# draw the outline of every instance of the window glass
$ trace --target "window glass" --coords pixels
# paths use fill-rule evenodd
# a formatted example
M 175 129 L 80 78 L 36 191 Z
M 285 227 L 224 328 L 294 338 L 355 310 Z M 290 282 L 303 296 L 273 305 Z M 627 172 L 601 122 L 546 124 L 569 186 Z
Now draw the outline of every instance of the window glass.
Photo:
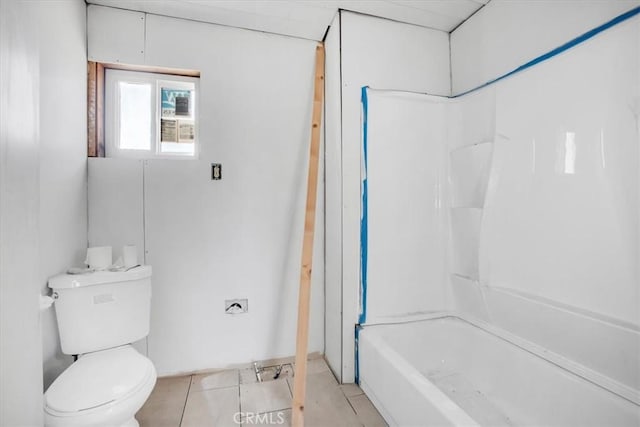
M 151 149 L 151 111 L 149 107 L 151 98 L 151 85 L 147 84 L 139 84 L 123 82 L 119 82 L 120 118 L 119 149 L 147 150 Z
M 160 109 L 161 113 L 160 148 L 160 153 L 169 153 L 193 155 L 195 148 L 195 134 L 194 105 L 195 91 L 191 89 L 193 84 L 183 84 L 178 87 L 174 84 L 168 83 L 160 85 Z

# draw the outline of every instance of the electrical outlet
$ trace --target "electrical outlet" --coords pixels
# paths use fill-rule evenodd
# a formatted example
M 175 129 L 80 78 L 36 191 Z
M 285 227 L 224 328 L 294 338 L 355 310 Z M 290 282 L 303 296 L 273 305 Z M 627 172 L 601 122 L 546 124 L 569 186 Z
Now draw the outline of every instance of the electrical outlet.
M 211 166 L 211 179 L 214 180 L 221 180 L 222 178 L 222 165 L 219 163 L 212 163 Z
M 248 299 L 237 299 L 225 300 L 225 314 L 239 314 L 248 312 Z

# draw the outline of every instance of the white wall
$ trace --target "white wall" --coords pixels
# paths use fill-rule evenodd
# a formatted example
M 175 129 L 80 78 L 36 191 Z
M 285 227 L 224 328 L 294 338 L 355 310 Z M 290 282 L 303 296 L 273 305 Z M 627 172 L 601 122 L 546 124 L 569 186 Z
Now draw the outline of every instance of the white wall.
M 117 63 L 143 64 L 145 56 L 145 29 L 146 13 L 127 11 L 120 9 L 90 5 L 87 9 L 87 24 L 88 32 L 87 39 L 89 60 Z M 115 25 L 118 31 L 113 31 Z
M 47 293 L 46 282 L 49 276 L 59 273 L 78 261 L 86 242 L 86 87 L 85 4 L 80 1 L 1 2 L 1 88 L 2 96 L 0 130 L 0 232 L 2 239 L 0 258 L 0 297 L 1 306 L 0 336 L 1 362 L 0 425 L 42 425 L 43 370 L 45 387 L 70 361 L 61 355 L 53 308 L 39 314 L 38 294 Z
M 333 223 L 341 220 L 342 238 L 340 242 L 328 241 L 327 251 L 334 251 L 338 246 L 342 247 L 342 261 L 340 265 L 327 264 L 327 276 L 332 278 L 327 287 L 342 286 L 342 381 L 353 382 L 355 373 L 354 328 L 358 318 L 359 306 L 360 255 L 360 180 L 361 150 L 360 94 L 362 86 L 422 92 L 440 95 L 450 95 L 448 33 L 352 13 L 341 11 L 341 90 L 342 106 L 341 129 L 341 145 L 342 191 L 338 192 L 328 186 L 327 203 L 335 203 L 339 199 L 342 206 L 341 218 L 328 220 Z M 336 268 L 341 272 L 341 285 L 334 280 Z M 328 130 L 328 138 L 335 138 L 335 134 Z M 327 215 L 336 215 L 335 211 L 327 211 Z M 327 144 L 337 144 L 328 139 Z
M 38 257 L 39 187 L 39 123 L 39 65 L 37 32 L 33 31 L 33 24 L 37 18 L 36 5 L 31 3 L 2 1 L 0 7 L 0 112 L 0 265 L 0 424 L 4 426 L 17 425 L 41 425 L 43 421 L 42 404 L 42 343 L 40 335 L 38 297 L 41 288 L 37 266 Z
M 101 246 L 112 246 L 112 254 L 114 262 L 123 255 L 123 245 L 135 245 L 137 249 L 137 259 L 142 265 L 145 261 L 144 216 L 144 189 L 143 160 L 116 158 L 101 158 L 93 157 L 88 159 L 88 247 Z M 147 337 L 132 344 L 141 354 L 148 355 Z
M 341 79 L 340 68 L 341 64 L 340 51 L 340 14 L 336 13 L 326 37 L 325 44 L 325 193 L 325 328 L 325 359 L 340 382 L 342 378 L 342 276 L 341 270 L 342 260 L 341 196 L 342 182 L 341 145 Z
M 86 160 L 87 156 L 86 95 L 87 88 L 86 49 L 86 6 L 81 0 L 64 0 L 60 1 L 45 1 L 38 4 L 38 25 L 40 29 L 40 146 L 39 154 L 40 166 L 40 253 L 40 281 L 43 295 L 49 292 L 46 283 L 48 278 L 61 273 L 71 266 L 81 266 L 87 245 L 87 187 Z M 48 309 L 43 315 L 43 340 L 44 384 L 45 388 L 72 362 L 72 358 L 61 353 L 54 309 Z M 57 24 L 65 21 L 63 27 Z
M 639 0 L 606 0 L 584 1 L 565 0 L 547 1 L 507 0 L 492 0 L 469 19 L 451 33 L 452 93 L 458 94 L 498 77 L 586 32 L 620 14 L 640 5 Z
M 137 255 L 139 262 L 143 263 L 145 254 L 144 225 L 144 189 L 143 160 L 116 158 L 94 158 L 88 158 L 88 222 L 89 226 L 88 235 L 89 246 L 112 246 L 112 253 L 114 261 L 122 255 L 122 248 L 126 245 L 136 245 L 138 251 Z
M 144 53 L 118 57 L 120 38 L 113 36 L 96 45 L 95 40 L 105 35 L 89 27 L 89 56 L 94 59 L 200 70 L 200 155 L 198 160 L 150 160 L 144 162 L 144 231 L 147 263 L 154 267 L 151 333 L 148 339 L 149 354 L 161 375 L 211 368 L 294 354 L 300 265 L 310 130 L 315 52 L 315 42 L 152 15 L 145 15 L 138 25 L 144 28 Z M 324 344 L 324 306 L 323 187 L 320 182 L 315 239 L 309 352 L 323 351 Z M 96 29 L 117 24 L 128 12 L 89 5 L 89 23 L 105 18 L 114 20 L 96 25 Z M 249 298 L 249 314 L 232 316 L 224 314 L 224 299 Z M 223 163 L 223 180 L 210 181 L 211 162 Z M 140 42 L 139 28 L 132 24 L 123 28 L 134 44 Z M 90 235 L 95 237 L 105 224 L 89 222 Z M 112 192 L 103 196 L 118 203 L 124 211 L 130 209 Z M 102 165 L 103 179 L 108 179 L 117 169 Z M 101 179 L 95 172 L 92 165 L 91 178 Z

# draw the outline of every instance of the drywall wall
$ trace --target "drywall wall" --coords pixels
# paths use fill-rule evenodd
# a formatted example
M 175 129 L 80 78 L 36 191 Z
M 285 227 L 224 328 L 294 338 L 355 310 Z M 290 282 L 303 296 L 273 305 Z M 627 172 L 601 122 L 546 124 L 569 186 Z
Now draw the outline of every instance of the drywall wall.
M 88 158 L 88 221 L 90 225 L 88 232 L 88 238 L 89 246 L 112 246 L 112 251 L 114 262 L 122 255 L 122 248 L 126 245 L 136 245 L 139 263 L 143 263 L 145 254 L 144 227 L 144 205 L 143 201 L 144 193 L 143 160 L 116 158 Z
M 452 89 L 453 94 L 458 94 L 473 88 L 502 75 L 603 23 L 624 12 L 640 5 L 639 0 L 599 0 L 584 2 L 570 0 L 542 1 L 492 0 L 469 19 L 451 33 L 451 55 Z
M 113 261 L 117 262 L 118 258 L 123 256 L 123 246 L 128 245 L 135 245 L 137 249 L 137 259 L 140 264 L 145 263 L 144 218 L 144 205 L 143 201 L 144 191 L 143 160 L 120 158 L 100 158 L 94 157 L 88 159 L 88 225 L 88 247 L 101 246 L 112 246 Z M 147 337 L 132 344 L 141 354 L 148 355 Z
M 199 102 L 200 115 L 199 138 L 201 145 L 198 160 L 148 160 L 143 163 L 145 258 L 154 268 L 151 331 L 148 340 L 149 355 L 161 375 L 213 368 L 294 354 L 297 305 L 311 117 L 315 47 L 315 42 L 152 15 L 145 15 L 144 64 L 201 71 Z M 324 348 L 324 240 L 319 237 L 315 239 L 309 351 L 318 352 Z M 224 301 L 233 298 L 248 298 L 249 313 L 240 315 L 224 314 Z M 98 36 L 89 28 L 89 56 L 97 60 L 118 51 L 117 39 L 93 52 L 91 38 Z M 118 170 L 114 159 L 104 159 L 105 165 L 91 170 L 90 178 L 107 179 Z M 323 185 L 319 189 L 316 236 L 324 236 Z M 222 181 L 210 180 L 212 162 L 223 163 Z M 124 210 L 131 209 L 111 190 L 105 197 Z M 98 224 L 90 216 L 90 237 L 109 220 L 104 215 Z M 93 13 L 102 7 L 89 6 L 89 22 Z M 114 15 L 130 13 L 120 10 Z
M 61 354 L 53 307 L 39 312 L 38 295 L 49 293 L 46 284 L 48 278 L 81 261 L 86 243 L 86 19 L 84 3 L 77 1 L 1 2 L 2 81 L 1 172 L 0 184 L 2 252 L 0 259 L 2 315 L 1 349 L 2 377 L 0 425 L 42 425 L 42 391 L 73 361 Z M 65 27 L 58 27 L 57 22 L 65 22 Z
M 361 112 L 360 95 L 362 86 L 420 92 L 438 95 L 450 95 L 449 64 L 449 42 L 447 33 L 348 12 L 341 12 L 341 92 L 342 106 L 341 129 L 341 146 L 342 190 L 340 194 L 328 187 L 327 201 L 339 199 L 342 206 L 341 218 L 342 232 L 342 261 L 340 265 L 327 264 L 327 275 L 334 277 L 333 269 L 340 269 L 342 280 L 342 378 L 344 382 L 353 382 L 355 375 L 354 327 L 358 320 L 360 271 L 360 222 Z M 335 138 L 334 134 L 328 133 L 328 138 Z M 331 210 L 326 215 L 336 215 Z M 336 250 L 335 244 L 328 251 Z M 338 286 L 332 282 L 326 286 Z M 327 140 L 328 145 L 336 142 Z
M 340 14 L 336 13 L 327 34 L 325 42 L 325 175 L 325 308 L 325 357 L 336 378 L 341 382 L 342 376 L 342 281 L 341 269 L 342 261 L 341 196 L 342 182 L 341 145 L 341 114 L 340 51 Z
M 86 158 L 87 154 L 86 119 L 86 8 L 82 1 L 69 0 L 52 2 L 44 1 L 37 4 L 40 51 L 40 124 L 39 169 L 40 173 L 39 238 L 39 278 L 43 295 L 49 293 L 46 283 L 49 277 L 62 273 L 70 267 L 82 265 L 87 244 L 87 189 Z M 44 380 L 44 389 L 74 360 L 69 356 L 62 355 L 54 308 L 42 312 Z M 58 22 L 66 22 L 61 27 Z
M 40 333 L 38 295 L 41 289 L 37 264 L 39 257 L 38 245 L 39 207 L 39 77 L 38 34 L 32 28 L 37 17 L 36 4 L 28 2 L 0 2 L 0 112 L 0 241 L 0 424 L 4 426 L 23 425 L 42 425 L 42 341 Z
M 91 5 L 87 9 L 87 24 L 88 32 L 87 36 L 88 52 L 88 58 L 93 61 L 132 64 L 143 64 L 145 56 L 145 26 L 146 14 L 116 8 Z M 112 30 L 117 27 L 117 31 Z
M 447 233 L 446 226 L 447 206 L 445 202 L 447 129 L 446 122 L 448 98 L 367 89 L 366 94 L 366 164 L 365 177 L 366 207 L 366 248 L 366 302 L 360 323 L 384 323 L 412 315 L 445 310 L 447 306 L 448 273 L 446 266 Z

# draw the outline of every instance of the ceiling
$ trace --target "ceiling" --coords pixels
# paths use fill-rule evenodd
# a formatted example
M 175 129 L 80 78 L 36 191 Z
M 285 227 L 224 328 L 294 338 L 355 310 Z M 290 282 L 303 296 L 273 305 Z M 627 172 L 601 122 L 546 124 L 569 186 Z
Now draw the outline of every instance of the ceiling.
M 218 24 L 321 41 L 338 8 L 353 11 L 429 28 L 450 32 L 490 0 L 86 0 L 88 3 Z

